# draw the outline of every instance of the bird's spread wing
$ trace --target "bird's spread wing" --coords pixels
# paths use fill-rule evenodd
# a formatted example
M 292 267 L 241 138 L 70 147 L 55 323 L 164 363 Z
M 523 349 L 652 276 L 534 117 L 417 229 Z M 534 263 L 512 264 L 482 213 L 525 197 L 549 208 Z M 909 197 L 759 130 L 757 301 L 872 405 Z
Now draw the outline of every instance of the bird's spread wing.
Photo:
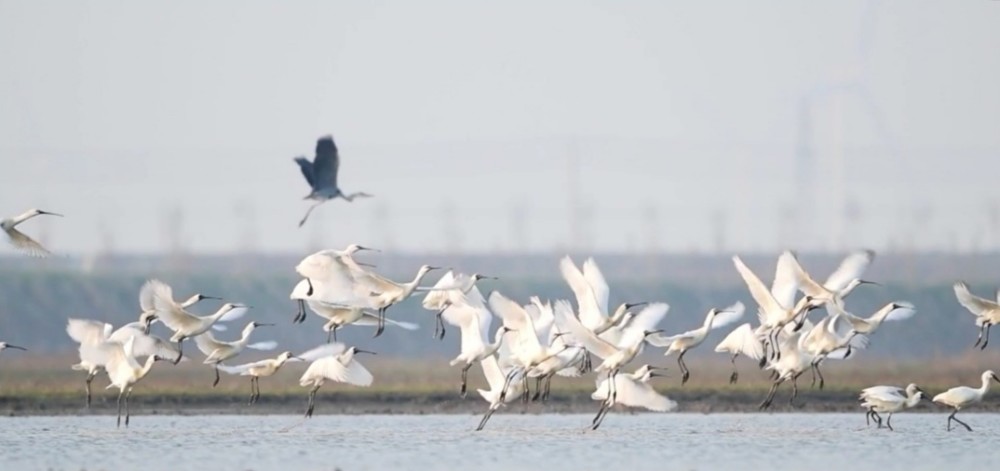
M 862 250 L 850 254 L 844 259 L 838 267 L 827 279 L 823 285 L 828 289 L 836 292 L 842 290 L 854 279 L 860 278 L 872 262 L 875 256 L 875 252 L 871 250 Z
M 890 311 L 883 320 L 888 321 L 905 320 L 913 316 L 916 312 L 915 306 L 909 303 L 897 301 L 894 306 L 889 305 L 882 309 L 890 309 Z
M 367 312 L 363 313 L 361 318 L 354 322 L 354 325 L 365 326 L 377 326 L 379 321 L 378 316 Z M 384 318 L 383 321 L 386 325 L 390 325 L 412 331 L 420 329 L 418 325 L 414 323 L 402 321 L 398 321 L 390 318 Z
M 603 359 L 618 353 L 618 348 L 594 334 L 590 329 L 587 329 L 573 313 L 570 303 L 565 300 L 557 300 L 554 306 L 555 318 L 555 323 L 561 330 L 569 332 L 575 339 L 589 351 Z
M 904 389 L 898 387 L 892 386 L 879 385 L 863 389 L 860 395 L 860 399 L 865 399 L 870 398 L 883 401 L 891 401 L 895 399 L 901 398 L 905 399 L 906 395 Z
M 980 316 L 984 311 L 1000 307 L 995 303 L 986 299 L 973 295 L 969 290 L 967 285 L 963 282 L 956 282 L 953 287 L 958 301 L 961 305 L 974 314 Z
M 337 175 L 339 168 L 339 155 L 338 150 L 331 136 L 324 136 L 317 141 L 316 150 L 316 154 L 312 168 L 314 180 L 316 185 L 322 186 L 329 183 L 336 187 Z
M 762 341 L 757 337 L 749 323 L 744 323 L 728 334 L 715 348 L 715 352 L 726 352 L 734 354 L 741 354 L 754 360 L 758 360 L 764 356 Z
M 541 343 L 536 333 L 531 317 L 522 306 L 499 293 L 495 291 L 490 294 L 488 302 L 492 312 L 502 319 L 503 324 L 514 331 L 509 334 L 513 341 L 511 347 L 516 350 L 524 352 L 536 352 L 542 349 Z
M 297 355 L 295 356 L 304 360 L 312 362 L 324 357 L 331 357 L 338 355 L 346 350 L 346 346 L 341 343 L 334 342 L 319 346 Z
M 265 359 L 265 360 L 233 366 L 229 366 L 221 364 L 217 365 L 218 369 L 229 374 L 236 375 L 242 375 L 248 372 L 252 368 L 264 366 L 271 360 Z
M 373 381 L 373 377 L 370 372 L 366 369 L 356 360 L 352 359 L 345 365 L 341 362 L 339 357 L 326 357 L 315 361 L 308 368 L 304 374 L 303 379 L 311 374 L 318 375 L 339 382 L 347 383 L 357 386 L 370 386 Z
M 823 296 L 826 292 L 823 286 L 819 285 L 802 267 L 793 253 L 786 250 L 779 259 L 779 263 L 786 263 L 788 267 L 792 270 L 799 288 L 804 294 L 815 297 Z
M 15 228 L 11 227 L 11 228 L 6 229 L 11 244 L 20 251 L 28 255 L 35 257 L 46 257 L 52 254 L 41 245 L 30 237 L 19 231 Z
M 606 312 L 601 312 L 597 299 L 591 286 L 584 275 L 578 269 L 570 258 L 567 256 L 560 260 L 560 271 L 563 277 L 575 295 L 579 309 L 579 321 L 587 328 L 593 330 L 602 326 L 606 320 Z
M 207 356 L 210 355 L 217 350 L 221 348 L 228 348 L 231 344 L 227 342 L 222 342 L 215 339 L 211 332 L 205 332 L 205 333 L 195 336 L 194 341 L 200 351 Z
M 147 297 L 152 299 L 155 312 L 162 323 L 172 330 L 176 331 L 183 328 L 195 319 L 178 306 L 173 300 L 172 288 L 164 283 L 154 279 L 146 282 L 141 289 L 140 298 Z
M 309 185 L 313 187 L 315 181 L 313 175 L 313 166 L 311 162 L 306 158 L 301 156 L 294 159 L 300 168 L 301 172 Z
M 484 375 L 492 391 L 499 391 L 503 386 L 505 381 L 505 377 L 500 368 L 499 364 L 495 355 L 491 355 L 481 361 L 480 363 L 482 367 Z
M 593 258 L 588 258 L 583 265 L 583 275 L 589 285 L 590 285 L 600 313 L 608 313 L 609 288 L 608 284 L 598 266 Z
M 743 279 L 755 301 L 763 312 L 761 316 L 769 321 L 776 322 L 778 317 L 784 314 L 784 309 L 775 299 L 771 293 L 763 283 L 744 263 L 739 256 L 733 256 L 732 259 L 737 270 Z
M 430 290 L 427 294 L 422 302 L 422 306 L 426 309 L 436 311 L 442 309 L 450 301 L 449 297 L 450 291 L 442 290 Z M 453 284 L 455 279 L 453 272 L 450 270 L 443 275 L 433 287 L 434 288 L 439 288 Z
M 67 334 L 76 342 L 80 344 L 96 345 L 108 338 L 111 333 L 112 325 L 102 322 L 93 320 L 73 319 L 69 319 L 66 328 Z
M 278 344 L 276 341 L 270 340 L 268 341 L 262 341 L 253 343 L 246 346 L 246 348 L 263 351 L 267 351 L 272 350 L 276 348 Z
M 137 357 L 146 357 L 155 355 L 172 360 L 176 358 L 179 353 L 174 345 L 161 338 L 144 333 L 143 324 L 139 322 L 134 322 L 125 325 L 115 331 L 108 337 L 108 341 L 123 343 L 129 339 L 133 339 L 133 354 Z
M 666 314 L 669 309 L 669 305 L 665 303 L 650 303 L 636 314 L 632 319 L 628 326 L 625 328 L 617 346 L 620 348 L 628 348 L 633 346 L 645 337 L 645 331 L 654 330 Z
M 779 257 L 776 266 L 775 273 L 775 277 L 772 284 L 771 292 L 776 302 L 786 309 L 791 309 L 795 303 L 795 296 L 799 288 L 797 267 L 798 265 L 793 252 L 789 251 L 785 251 Z
M 658 393 L 647 383 L 639 382 L 626 373 L 615 376 L 616 402 L 631 407 L 639 407 L 658 412 L 667 412 L 676 409 L 678 403 Z M 593 400 L 606 400 L 609 392 L 608 380 L 605 376 L 598 384 L 597 389 L 592 395 Z

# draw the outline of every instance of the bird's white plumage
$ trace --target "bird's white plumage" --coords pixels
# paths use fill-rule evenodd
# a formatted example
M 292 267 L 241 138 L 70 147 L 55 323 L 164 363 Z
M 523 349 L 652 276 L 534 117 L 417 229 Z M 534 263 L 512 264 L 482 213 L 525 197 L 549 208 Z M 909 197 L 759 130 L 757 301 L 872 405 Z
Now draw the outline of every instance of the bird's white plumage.
M 729 333 L 715 348 L 715 352 L 724 352 L 743 355 L 754 360 L 759 360 L 764 357 L 763 344 L 749 323 L 744 323 Z
M 655 391 L 648 381 L 648 375 L 646 381 L 635 378 L 634 374 L 621 374 L 614 376 L 615 386 L 615 403 L 633 407 L 639 407 L 658 412 L 667 412 L 676 410 L 678 403 Z M 590 396 L 593 400 L 607 401 L 610 391 L 608 377 L 598 376 L 596 391 Z

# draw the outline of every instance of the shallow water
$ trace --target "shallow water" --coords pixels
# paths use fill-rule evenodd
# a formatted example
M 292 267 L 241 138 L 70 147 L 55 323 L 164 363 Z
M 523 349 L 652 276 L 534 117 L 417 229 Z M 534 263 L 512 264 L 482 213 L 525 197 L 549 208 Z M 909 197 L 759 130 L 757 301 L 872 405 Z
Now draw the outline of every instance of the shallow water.
M 469 469 L 486 470 L 537 469 L 548 471 L 602 469 L 660 470 L 667 469 L 830 469 L 877 470 L 972 469 L 981 463 L 995 462 L 1000 456 L 995 440 L 1000 433 L 1000 414 L 960 414 L 975 431 L 946 431 L 946 413 L 897 414 L 893 421 L 896 432 L 865 427 L 864 414 L 611 414 L 598 431 L 584 430 L 590 415 L 495 415 L 484 432 L 472 432 L 480 418 L 472 415 L 424 416 L 317 416 L 307 421 L 291 416 L 134 416 L 130 428 L 115 429 L 115 417 L 10 417 L 0 419 L 0 470 L 111 470 L 140 469 L 147 471 L 190 469 L 244 470 L 379 470 L 384 469 L 439 470 Z

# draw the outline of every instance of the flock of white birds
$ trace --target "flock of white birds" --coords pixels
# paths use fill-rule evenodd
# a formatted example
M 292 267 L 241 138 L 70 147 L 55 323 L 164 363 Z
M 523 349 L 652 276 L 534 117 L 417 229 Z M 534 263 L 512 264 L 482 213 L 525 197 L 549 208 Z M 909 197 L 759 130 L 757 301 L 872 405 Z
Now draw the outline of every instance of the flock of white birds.
M 354 260 L 355 254 L 368 248 L 352 244 L 343 250 L 323 250 L 305 257 L 294 269 L 302 277 L 289 296 L 300 308 L 293 322 L 303 322 L 307 308 L 325 320 L 328 343 L 303 353 L 284 352 L 274 358 L 236 365 L 234 361 L 245 349 L 273 350 L 276 342 L 249 342 L 255 329 L 269 324 L 250 322 L 235 341 L 219 341 L 213 331 L 226 331 L 224 323 L 243 317 L 251 306 L 228 302 L 208 317 L 193 314 L 185 309 L 209 297 L 197 293 L 181 303 L 175 300 L 170 286 L 152 279 L 139 290 L 141 313 L 137 321 L 117 328 L 98 320 L 69 319 L 66 331 L 79 345 L 80 362 L 72 368 L 86 372 L 87 405 L 91 399 L 91 381 L 104 369 L 112 387 L 118 389 L 118 424 L 129 425 L 129 398 L 133 389 L 160 359 L 176 364 L 184 358 L 183 342 L 191 338 L 215 372 L 215 385 L 221 372 L 250 377 L 252 405 L 260 396 L 259 378 L 271 376 L 287 362 L 309 362 L 299 384 L 309 389 L 306 417 L 313 415 L 316 393 L 328 380 L 363 387 L 373 384 L 373 375 L 357 360 L 357 354 L 373 352 L 335 342 L 338 329 L 349 325 L 374 327 L 377 338 L 387 325 L 414 331 L 416 324 L 389 319 L 386 314 L 391 307 L 416 294 L 424 292 L 423 307 L 437 315 L 435 338 L 444 338 L 447 324 L 461 331 L 460 352 L 449 364 L 461 367 L 461 397 L 465 397 L 468 371 L 479 364 L 490 389 L 476 390 L 489 405 L 476 430 L 482 430 L 496 410 L 513 401 L 547 400 L 553 377 L 596 374 L 592 398 L 601 404 L 589 427 L 597 429 L 615 404 L 661 412 L 674 411 L 678 404 L 655 390 L 649 382 L 665 368 L 644 364 L 627 373 L 646 345 L 663 349 L 665 355 L 676 354 L 682 385 L 691 377 L 683 356 L 703 343 L 711 331 L 739 321 L 745 310 L 741 302 L 709 310 L 702 325 L 682 333 L 667 333 L 658 326 L 670 308 L 665 302 L 624 303 L 609 311 L 609 286 L 592 257 L 578 267 L 568 256 L 559 261 L 559 269 L 577 301 L 531 299 L 524 305 L 494 290 L 484 298 L 476 283 L 489 277 L 449 271 L 432 286 L 419 286 L 427 274 L 437 268 L 424 264 L 410 282 L 394 282 L 376 273 L 373 266 Z M 773 384 L 759 408 L 768 409 L 781 383 L 792 382 L 791 404 L 797 396 L 797 379 L 808 370 L 822 389 L 824 382 L 820 368 L 825 360 L 845 360 L 866 347 L 883 322 L 909 318 L 916 310 L 909 302 L 891 302 L 866 318 L 847 312 L 844 299 L 860 285 L 872 282 L 860 278 L 874 259 L 874 252 L 867 250 L 851 253 L 823 283 L 817 282 L 802 268 L 791 250 L 780 254 L 770 288 L 735 255 L 732 260 L 758 307 L 758 324 L 745 323 L 735 328 L 714 349 L 732 356 L 733 371 L 729 382 L 738 381 L 735 359 L 744 355 L 772 374 Z M 912 383 L 906 387 L 876 386 L 864 389 L 859 397 L 867 418 L 882 427 L 882 414 L 888 414 L 884 425 L 891 430 L 891 415 L 917 404 L 926 394 Z M 975 346 L 987 347 L 990 327 L 1000 321 L 1000 303 L 970 294 L 965 283 L 953 285 L 958 301 L 975 315 L 980 332 Z M 946 429 L 951 430 L 953 421 L 972 431 L 969 426 L 954 416 L 959 410 L 982 399 L 998 375 L 986 370 L 980 388 L 955 387 L 933 397 L 932 401 L 951 408 Z M 12 245 L 30 254 L 44 256 L 50 252 L 15 227 L 36 216 L 55 213 L 33 210 L 0 223 Z M 150 334 L 152 324 L 160 323 L 172 333 L 167 339 Z M 813 324 L 809 313 L 823 307 L 827 315 Z M 22 347 L 0 342 L 0 349 Z

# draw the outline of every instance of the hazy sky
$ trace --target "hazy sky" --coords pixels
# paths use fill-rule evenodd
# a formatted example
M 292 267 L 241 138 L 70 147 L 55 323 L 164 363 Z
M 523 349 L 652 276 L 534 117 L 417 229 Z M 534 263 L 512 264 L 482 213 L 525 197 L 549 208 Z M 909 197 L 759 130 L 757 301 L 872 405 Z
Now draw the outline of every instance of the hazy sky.
M 581 242 L 596 250 L 710 249 L 720 231 L 725 250 L 905 244 L 927 247 L 994 246 L 1000 234 L 990 231 L 989 201 L 1000 201 L 1000 1 L 812 2 L 513 1 L 215 2 L 0 1 L 0 160 L 0 214 L 11 215 L 35 206 L 67 214 L 67 219 L 25 224 L 28 234 L 44 233 L 54 251 L 84 254 L 98 249 L 110 235 L 117 251 L 155 251 L 165 248 L 166 213 L 183 211 L 182 242 L 195 251 L 230 251 L 251 243 L 263 250 L 300 251 L 312 242 L 335 247 L 354 241 L 408 250 L 550 248 Z M 374 199 L 325 204 L 306 228 L 298 229 L 308 190 L 291 158 L 313 152 L 317 136 L 333 133 L 340 147 L 342 188 L 375 193 Z M 569 170 L 575 158 L 584 225 L 573 235 Z M 844 225 L 844 201 L 852 201 L 858 218 Z M 811 150 L 812 166 L 799 167 L 802 142 Z M 813 209 L 795 221 L 793 209 Z M 511 222 L 522 213 L 522 229 Z

